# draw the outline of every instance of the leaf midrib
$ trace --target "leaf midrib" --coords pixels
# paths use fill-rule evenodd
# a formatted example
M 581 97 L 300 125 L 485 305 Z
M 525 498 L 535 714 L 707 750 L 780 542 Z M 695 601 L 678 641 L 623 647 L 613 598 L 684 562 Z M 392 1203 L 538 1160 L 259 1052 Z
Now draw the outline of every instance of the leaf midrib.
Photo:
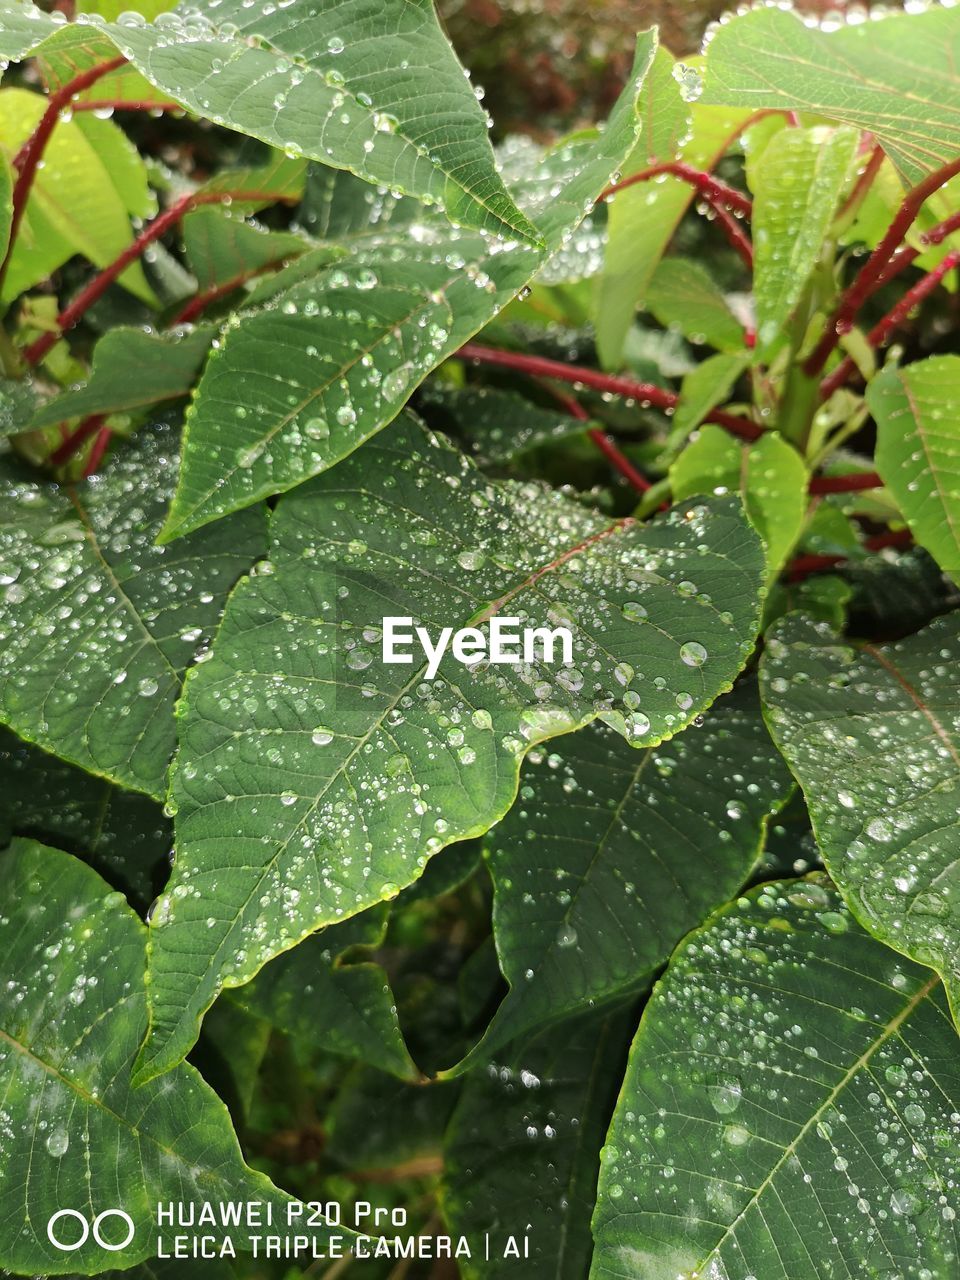
M 741 1211 L 699 1263 L 700 1268 L 717 1258 L 726 1241 L 734 1236 L 737 1228 L 749 1210 L 755 1206 L 785 1164 L 795 1153 L 798 1146 L 859 1072 L 868 1065 L 877 1051 L 890 1039 L 897 1034 L 905 1021 L 940 982 L 940 976 L 934 973 L 904 1006 L 902 1010 L 883 1027 L 882 1031 L 846 1072 L 789 1143 L 762 1182 L 753 1192 Z

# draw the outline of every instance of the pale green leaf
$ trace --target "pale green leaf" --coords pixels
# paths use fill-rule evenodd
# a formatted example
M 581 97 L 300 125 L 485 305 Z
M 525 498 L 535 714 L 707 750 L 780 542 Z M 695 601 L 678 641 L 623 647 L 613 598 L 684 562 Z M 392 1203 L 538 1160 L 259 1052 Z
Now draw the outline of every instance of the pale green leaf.
M 828 883 L 817 877 L 769 884 L 733 904 L 681 946 L 644 1012 L 605 1149 L 594 1226 L 593 1280 L 662 1280 L 692 1276 L 789 1280 L 906 1275 L 952 1280 L 958 1254 L 955 1187 L 959 1173 L 960 1055 L 941 986 L 929 972 L 895 955 L 860 930 Z
M 265 1201 L 279 1214 L 288 1198 L 260 1174 L 246 1168 L 225 1107 L 192 1066 L 181 1064 L 170 1080 L 131 1089 L 130 1068 L 146 1023 L 144 972 L 146 931 L 124 900 L 90 868 L 66 854 L 27 840 L 18 840 L 0 856 L 0 913 L 9 969 L 0 994 L 0 1085 L 4 1099 L 3 1159 L 0 1163 L 0 1265 L 18 1274 L 100 1273 L 106 1257 L 115 1265 L 129 1266 L 155 1253 L 157 1201 L 193 1203 L 231 1199 Z M 86 1243 L 71 1253 L 56 1249 L 47 1237 L 47 1222 L 58 1209 L 84 1210 L 122 1207 L 134 1223 L 134 1239 L 124 1248 L 106 1255 L 90 1233 Z M 115 1218 L 102 1224 L 108 1240 L 122 1241 L 127 1227 Z M 77 1222 L 59 1223 L 62 1238 L 76 1239 Z
M 282 500 L 273 516 L 269 569 L 240 583 L 230 600 L 211 659 L 195 669 L 180 709 L 181 746 L 172 781 L 179 850 L 173 880 L 152 920 L 153 1033 L 144 1053 L 144 1074 L 156 1074 L 181 1058 L 194 1040 L 199 1019 L 222 985 L 242 986 L 268 959 L 322 925 L 356 913 L 416 879 L 428 857 L 450 843 L 485 832 L 513 803 L 521 761 L 530 746 L 600 718 L 640 747 L 677 732 L 729 687 L 753 646 L 763 568 L 761 548 L 736 502 L 726 499 L 679 509 L 649 525 L 609 520 L 539 486 L 494 486 L 446 442 L 405 417 L 329 474 Z M 411 666 L 383 664 L 379 634 L 385 616 L 416 616 L 426 627 L 486 626 L 498 613 L 571 628 L 574 665 L 463 666 L 449 652 L 431 681 L 419 656 Z
M 809 129 L 785 129 L 775 136 L 754 169 L 755 191 L 753 221 L 755 254 L 754 285 L 757 327 L 757 356 L 762 359 L 781 336 L 785 326 L 802 297 L 822 251 L 823 244 L 852 169 L 858 138 L 856 130 L 820 127 Z
M 869 383 L 866 399 L 877 425 L 876 465 L 885 484 L 906 519 L 915 538 L 955 580 L 960 581 L 960 356 L 938 356 L 899 368 L 888 368 Z
M 166 768 L 175 743 L 173 708 L 183 672 L 212 633 L 228 590 L 263 550 L 264 514 L 255 509 L 173 551 L 153 545 L 169 496 L 177 454 L 175 432 L 161 428 L 144 430 L 130 447 L 116 454 L 100 475 L 80 486 L 63 488 L 21 475 L 8 462 L 0 478 L 0 719 L 23 737 L 89 771 L 140 791 L 162 798 Z
M 558 743 L 547 758 L 525 770 L 521 800 L 487 837 L 487 855 L 495 887 L 494 930 L 502 970 L 511 987 L 478 1048 L 483 1057 L 495 1053 L 504 1042 L 576 1012 L 584 1012 L 641 989 L 689 929 L 735 894 L 746 880 L 762 848 L 766 820 L 786 797 L 792 782 L 763 725 L 755 684 L 744 684 L 712 707 L 702 727 L 692 728 L 663 745 L 638 753 L 606 726 L 593 726 Z M 712 850 L 710 876 L 703 876 L 703 850 Z
M 674 446 L 683 441 L 706 417 L 715 408 L 728 400 L 741 376 L 751 363 L 751 352 L 745 348 L 737 353 L 720 352 L 708 357 L 684 376 L 681 386 L 679 400 L 671 423 L 670 444 Z
M 761 8 L 719 26 L 707 50 L 705 103 L 758 110 L 807 111 L 874 133 L 910 185 L 960 155 L 960 119 L 955 106 L 960 88 L 960 11 L 937 5 L 920 14 L 893 15 L 827 32 L 805 24 L 799 15 L 774 8 Z
M 84 415 L 142 410 L 151 405 L 188 394 L 216 331 L 211 324 L 169 333 L 148 332 L 143 329 L 120 327 L 109 330 L 94 347 L 92 367 L 88 381 L 47 401 L 35 412 L 29 425 L 32 430 Z
M 619 368 L 626 338 L 638 306 L 643 304 L 651 278 L 694 197 L 694 187 L 676 177 L 660 177 L 653 181 L 636 184 L 616 194 L 609 203 L 607 251 L 602 276 L 598 284 L 595 322 L 599 355 L 605 368 Z M 698 103 L 692 104 L 692 133 L 680 152 L 680 159 L 695 168 L 711 171 L 737 137 L 750 111 L 707 108 Z M 623 168 L 623 178 L 649 167 L 649 158 L 641 145 Z M 662 87 L 671 98 L 679 92 L 677 84 Z
M 745 339 L 743 327 L 731 311 L 721 291 L 705 268 L 698 261 L 672 257 L 664 260 L 657 266 L 646 292 L 645 306 L 663 326 L 676 329 L 692 342 L 699 344 L 705 343 L 723 352 L 742 353 Z
M 960 974 L 960 860 L 958 850 L 960 779 L 960 685 L 956 676 L 960 617 L 954 612 L 906 639 L 882 646 L 844 643 L 828 627 L 793 616 L 780 623 L 770 638 L 762 666 L 762 692 L 770 730 L 804 791 L 824 862 L 861 923 L 890 946 L 938 970 L 957 1009 Z
M 672 491 L 677 500 L 722 489 L 742 492 L 747 513 L 764 540 L 771 578 L 780 570 L 803 527 L 807 505 L 807 470 L 798 453 L 779 435 L 767 432 L 751 445 L 740 441 L 719 427 L 708 424 L 673 462 L 669 472 Z
M 143 163 L 112 121 L 94 120 L 60 120 L 45 147 L 43 165 L 37 172 L 3 286 L 3 297 L 9 300 L 48 277 L 74 254 L 81 254 L 96 266 L 106 267 L 134 240 L 129 215 L 140 216 L 153 205 Z M 43 96 L 16 87 L 0 90 L 0 146 L 10 161 L 40 120 L 47 102 Z M 119 278 L 119 282 L 148 304 L 156 301 L 139 263 L 133 263 Z

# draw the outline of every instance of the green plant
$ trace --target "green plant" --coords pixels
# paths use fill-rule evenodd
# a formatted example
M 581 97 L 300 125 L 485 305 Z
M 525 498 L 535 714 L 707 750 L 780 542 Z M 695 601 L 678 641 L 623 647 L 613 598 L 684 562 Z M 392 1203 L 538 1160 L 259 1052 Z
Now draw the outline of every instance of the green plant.
M 97 1274 L 115 1267 L 246 1275 L 367 1274 L 757 1280 L 850 1276 L 946 1280 L 957 1274 L 960 708 L 957 663 L 960 363 L 952 328 L 960 251 L 960 11 L 945 7 L 826 29 L 769 7 L 718 24 L 701 57 L 679 63 L 646 31 L 607 123 L 544 148 L 516 138 L 490 146 L 486 116 L 426 0 L 143 2 L 141 14 L 86 0 L 71 18 L 11 0 L 0 4 L 0 228 L 2 264 L 0 523 L 0 910 L 6 979 L 0 999 L 0 1264 L 15 1274 Z M 259 1201 L 304 1239 L 302 1255 L 255 1251 L 250 1229 L 215 1227 L 213 1254 L 170 1258 L 156 1205 Z M 573 648 L 473 663 L 508 616 Z M 396 620 L 448 646 L 436 663 L 388 660 Z M 455 1265 L 431 1257 L 445 1233 L 464 1241 Z M 72 1232 L 109 1213 L 74 1249 Z M 328 1206 L 306 1225 L 300 1201 Z

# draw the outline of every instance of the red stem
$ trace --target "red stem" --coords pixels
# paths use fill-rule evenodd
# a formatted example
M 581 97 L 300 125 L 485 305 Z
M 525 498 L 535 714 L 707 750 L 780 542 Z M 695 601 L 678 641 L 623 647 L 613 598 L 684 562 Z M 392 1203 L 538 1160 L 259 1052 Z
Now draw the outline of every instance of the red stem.
M 590 428 L 587 434 L 607 458 L 614 468 L 620 472 L 633 486 L 639 492 L 646 492 L 651 486 L 650 482 L 639 472 L 605 432 L 598 428 Z M 571 416 L 581 421 L 590 421 L 590 416 L 575 398 L 557 390 L 551 389 L 551 393 Z
M 738 219 L 726 208 L 719 204 L 710 202 L 718 223 L 724 231 L 732 247 L 738 252 L 748 269 L 752 272 L 754 263 L 754 256 L 752 242 Z
M 211 286 L 207 289 L 199 292 L 187 301 L 185 305 L 169 320 L 169 326 L 191 323 L 211 304 L 233 292 L 249 280 L 269 270 L 277 268 L 286 260 L 282 258 L 242 272 L 218 285 Z
M 790 580 L 795 581 L 817 571 L 832 568 L 848 559 L 848 555 L 822 555 L 810 554 L 795 558 L 787 567 L 787 574 Z M 865 540 L 864 548 L 870 551 L 877 551 L 890 547 L 900 547 L 909 545 L 913 540 L 909 529 L 876 535 Z
M 462 358 L 512 369 L 538 377 L 550 378 L 637 400 L 645 407 L 650 405 L 666 410 L 674 410 L 679 400 L 678 394 L 656 386 L 578 366 L 573 366 L 548 358 L 500 350 L 470 342 L 461 347 L 458 354 Z M 713 409 L 706 419 L 724 427 L 741 438 L 753 441 L 763 434 L 762 429 L 748 419 Z
M 960 171 L 960 158 L 927 176 L 907 194 L 886 233 L 843 296 L 819 343 L 804 365 L 805 372 L 812 377 L 819 375 L 842 335 L 850 331 L 856 314 L 870 293 L 888 278 L 886 273 L 897 250 L 927 199 Z
M 98 433 L 102 428 L 106 418 L 106 414 L 97 414 L 84 419 L 50 456 L 47 460 L 52 466 L 57 467 L 67 462 L 90 438 Z
M 673 161 L 655 164 L 607 187 L 597 199 L 602 201 L 627 188 L 661 175 L 670 175 L 689 183 L 712 204 L 718 204 L 749 218 L 752 211 L 752 204 L 748 197 L 705 171 L 699 170 L 681 161 Z
M 102 426 L 98 432 L 92 447 L 86 464 L 83 471 L 83 478 L 86 479 L 95 474 L 98 469 L 110 440 L 112 433 L 108 427 Z
M 125 64 L 127 58 L 119 57 L 90 68 L 75 77 L 50 96 L 44 112 L 33 133 L 24 143 L 14 158 L 13 167 L 17 175 L 12 194 L 12 214 L 7 253 L 0 267 L 0 285 L 4 278 L 40 160 L 61 113 L 76 95 L 110 72 Z
M 180 103 L 169 101 L 107 99 L 98 100 L 93 99 L 84 99 L 73 104 L 73 112 L 84 111 L 109 110 L 114 111 L 159 111 L 163 112 L 186 111 Z
M 851 492 L 874 489 L 882 486 L 883 481 L 877 472 L 863 472 L 837 476 L 816 476 L 811 479 L 808 488 L 810 493 L 814 495 Z
M 842 218 L 849 216 L 861 204 L 874 180 L 883 162 L 884 154 L 882 147 L 878 144 L 872 149 L 868 162 L 860 174 L 849 196 L 839 211 L 837 217 Z
M 222 203 L 229 200 L 276 200 L 276 193 L 259 191 L 229 191 L 225 192 L 192 193 L 183 196 L 153 220 L 125 250 L 107 267 L 97 275 L 57 317 L 55 330 L 43 334 L 24 350 L 24 357 L 28 364 L 35 365 L 43 358 L 63 333 L 74 325 L 129 265 L 140 257 L 146 248 L 164 234 L 192 209 L 207 204 Z

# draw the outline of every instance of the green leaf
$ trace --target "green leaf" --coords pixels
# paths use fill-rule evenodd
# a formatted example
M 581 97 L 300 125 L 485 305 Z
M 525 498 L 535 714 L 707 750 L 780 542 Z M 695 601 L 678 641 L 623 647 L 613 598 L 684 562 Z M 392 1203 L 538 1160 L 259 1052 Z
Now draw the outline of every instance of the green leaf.
M 74 489 L 21 478 L 8 463 L 0 476 L 0 719 L 23 737 L 93 773 L 160 799 L 175 740 L 173 710 L 183 672 L 212 632 L 228 589 L 263 550 L 264 514 L 256 509 L 171 551 L 153 544 L 168 500 L 176 450 L 175 433 L 163 428 L 142 431 L 131 447 L 116 455 L 98 477 Z
M 752 361 L 751 352 L 745 348 L 738 353 L 719 352 L 698 364 L 684 377 L 680 391 L 680 397 L 671 426 L 670 443 L 674 445 L 684 440 L 714 408 L 728 400 L 742 374 Z
M 142 216 L 153 207 L 142 161 L 111 120 L 61 120 L 51 135 L 33 185 L 3 287 L 3 299 L 11 299 L 45 279 L 77 252 L 102 269 L 114 260 L 134 240 L 129 216 Z M 0 90 L 0 145 L 9 161 L 38 124 L 46 105 L 45 97 L 16 87 Z M 157 302 L 139 263 L 134 263 L 119 277 L 119 282 L 150 305 Z
M 952 1192 L 959 1172 L 956 1142 L 960 1094 L 960 1055 L 941 986 L 928 972 L 901 960 L 858 928 L 835 893 L 819 878 L 768 884 L 732 905 L 682 945 L 644 1012 L 608 1137 L 595 1214 L 593 1280 L 686 1276 L 761 1277 L 765 1280 L 822 1280 L 825 1276 L 915 1274 L 945 1280 L 954 1273 L 958 1245 Z
M 606 1015 L 580 1018 L 510 1049 L 494 1071 L 474 1073 L 467 1081 L 445 1136 L 443 1209 L 453 1233 L 466 1235 L 473 1246 L 473 1260 L 460 1263 L 465 1280 L 507 1280 L 521 1269 L 525 1280 L 583 1280 L 592 1250 L 590 1229 L 601 1146 L 619 1085 L 620 1071 L 635 1021 L 627 1009 Z M 529 1235 L 530 1256 L 521 1261 L 502 1255 L 507 1236 L 523 1232 Z M 484 1236 L 490 1232 L 490 1261 L 485 1261 Z
M 707 48 L 705 102 L 749 109 L 798 110 L 828 117 L 875 134 L 910 185 L 955 159 L 960 150 L 960 126 L 954 106 L 960 87 L 960 13 L 938 6 L 920 14 L 896 15 L 827 32 L 806 25 L 799 15 L 771 8 L 755 10 L 720 26 Z
M 425 1081 L 415 1084 L 397 1079 L 358 1063 L 347 1077 L 328 1112 L 329 1140 L 324 1153 L 342 1168 L 363 1171 L 371 1167 L 390 1169 L 423 1156 L 435 1158 L 442 1144 L 445 1130 L 460 1090 L 459 1082 Z
M 554 442 L 582 436 L 591 424 L 557 409 L 541 407 L 514 393 L 491 388 L 452 388 L 434 384 L 424 388 L 419 400 L 419 407 L 430 415 L 432 421 L 445 427 L 449 424 L 480 466 L 494 466 L 506 464 L 524 452 Z
M 934 357 L 900 368 L 889 367 L 869 383 L 866 400 L 877 424 L 876 466 L 885 484 L 896 501 L 916 539 L 956 581 L 960 581 L 960 356 Z
M 599 355 L 604 368 L 619 368 L 625 343 L 636 309 L 646 298 L 649 283 L 677 228 L 695 197 L 693 186 L 669 175 L 650 182 L 637 184 L 617 193 L 609 203 L 607 252 L 597 292 L 595 322 Z M 695 168 L 711 170 L 736 138 L 751 112 L 703 107 L 699 102 L 692 105 L 692 133 L 680 151 L 680 159 Z M 622 170 L 624 178 L 649 167 L 650 159 L 641 144 Z M 677 110 L 678 85 L 662 83 L 662 89 L 673 101 L 672 110 Z M 654 158 L 672 160 L 673 154 Z
M 0 1086 L 4 1095 L 5 1154 L 0 1170 L 0 1198 L 7 1222 L 0 1245 L 0 1265 L 18 1274 L 98 1273 L 104 1269 L 104 1252 L 92 1237 L 74 1252 L 59 1251 L 47 1240 L 46 1223 L 57 1210 L 122 1208 L 134 1221 L 134 1237 L 127 1247 L 107 1255 L 114 1265 L 129 1266 L 154 1254 L 157 1201 L 263 1200 L 280 1213 L 287 1199 L 265 1177 L 245 1167 L 226 1109 L 191 1065 L 181 1064 L 170 1080 L 133 1090 L 129 1071 L 146 1023 L 144 980 L 145 929 L 125 903 L 93 870 L 66 854 L 31 841 L 18 840 L 1 856 L 0 903 L 10 974 L 0 993 Z M 125 1225 L 114 1220 L 102 1225 L 108 1239 L 122 1241 Z M 64 1237 L 77 1223 L 62 1223 Z
M 852 168 L 859 136 L 855 130 L 820 127 L 809 129 L 787 129 L 777 133 L 754 168 L 755 193 L 753 219 L 755 254 L 754 288 L 757 316 L 757 358 L 763 358 L 777 341 L 803 295 L 819 259 L 824 242 Z
M 343 963 L 344 950 L 355 945 L 375 946 L 382 943 L 386 928 L 386 912 L 376 908 L 346 923 L 323 930 L 269 964 L 252 983 L 240 989 L 231 999 L 245 1009 L 307 1044 L 333 1054 L 359 1059 L 369 1066 L 402 1079 L 419 1080 L 421 1075 L 410 1057 L 398 1023 L 395 1003 L 386 973 L 380 965 L 369 961 Z M 372 914 L 372 928 L 361 934 L 355 926 Z
M 88 381 L 47 401 L 35 412 L 29 425 L 33 429 L 87 415 L 141 410 L 158 403 L 188 394 L 216 332 L 214 326 L 207 325 L 169 333 L 157 333 L 139 328 L 120 327 L 109 330 L 94 347 L 91 372 Z
M 723 294 L 706 269 L 696 260 L 672 257 L 660 262 L 653 274 L 646 292 L 645 306 L 664 327 L 676 329 L 694 343 L 705 343 L 724 352 L 743 353 L 745 337 L 743 327 L 731 311 Z
M 302 236 L 290 232 L 270 231 L 218 208 L 200 208 L 188 215 L 182 223 L 182 237 L 185 256 L 200 290 L 208 290 L 235 281 L 238 286 L 262 271 L 297 257 L 311 248 L 311 242 Z
M 144 912 L 163 884 L 173 843 L 172 825 L 156 802 L 143 795 L 119 788 L 18 739 L 10 730 L 0 729 L 0 849 L 15 835 L 27 836 L 65 850 L 90 864 L 111 885 L 123 891 L 138 909 Z
M 238 0 L 202 0 L 188 12 L 162 15 L 155 27 L 121 22 L 110 29 L 118 48 L 160 89 L 198 114 L 287 151 L 351 171 L 365 179 L 443 206 L 452 220 L 536 245 L 539 233 L 512 201 L 496 171 L 484 115 L 428 0 L 384 0 L 373 10 L 365 0 L 346 0 L 320 7 L 298 0 L 265 13 Z
M 210 358 L 188 415 L 181 478 L 162 537 L 169 540 L 256 500 L 292 487 L 334 465 L 397 415 L 415 387 L 438 363 L 453 354 L 519 292 L 581 220 L 585 210 L 633 144 L 637 132 L 636 97 L 653 50 L 652 35 L 640 39 L 633 74 L 604 129 L 546 156 L 543 171 L 524 193 L 544 229 L 549 248 L 509 247 L 476 233 L 459 232 L 435 220 L 396 233 L 300 280 L 284 293 L 273 291 L 263 307 L 232 319 L 219 350 Z
M 803 528 L 807 504 L 807 470 L 799 454 L 779 435 L 768 433 L 751 445 L 738 440 L 719 427 L 707 425 L 698 432 L 696 437 L 671 465 L 669 474 L 674 499 L 680 500 L 721 489 L 740 490 L 750 519 L 764 540 L 771 577 L 776 577 Z
M 143 1074 L 156 1074 L 181 1058 L 195 1038 L 198 1021 L 222 985 L 241 986 L 269 959 L 324 923 L 350 916 L 416 879 L 427 858 L 445 845 L 486 831 L 514 802 L 521 759 L 530 746 L 600 718 L 641 747 L 677 732 L 730 685 L 754 645 L 762 553 L 737 504 L 727 499 L 677 510 L 650 525 L 608 520 L 538 486 L 494 486 L 447 443 L 405 418 L 331 473 L 281 501 L 271 522 L 270 570 L 247 579 L 233 593 L 211 657 L 189 680 L 180 711 L 181 746 L 173 780 L 179 851 L 173 881 L 152 921 L 153 1032 L 145 1053 Z M 378 653 L 384 616 L 415 616 L 428 628 L 486 625 L 498 613 L 571 629 L 575 665 L 558 673 L 549 663 L 466 667 L 448 654 L 430 681 L 419 659 L 411 666 L 383 664 Z M 177 891 L 186 879 L 201 898 Z M 387 482 L 371 490 L 372 474 Z
M 487 855 L 495 886 L 494 931 L 502 970 L 511 988 L 477 1050 L 487 1057 L 505 1042 L 570 1014 L 600 1006 L 646 985 L 686 932 L 736 893 L 748 877 L 762 848 L 766 821 L 790 790 L 790 777 L 764 728 L 755 687 L 747 683 L 714 705 L 701 728 L 692 728 L 663 745 L 638 753 L 608 728 L 597 725 L 564 740 L 524 772 L 521 800 L 487 837 Z M 703 876 L 703 855 L 712 850 L 710 876 Z
M 957 858 L 958 800 L 960 796 L 960 702 L 954 664 L 959 651 L 960 616 L 951 613 L 904 640 L 881 646 L 842 643 L 829 628 L 793 616 L 780 623 L 770 638 L 762 666 L 762 692 L 770 730 L 805 793 L 824 862 L 857 918 L 877 937 L 912 958 L 935 968 L 942 976 L 956 1012 L 960 987 L 960 865 Z
M 13 379 L 0 378 L 0 438 L 28 430 L 37 401 L 36 391 L 30 382 Z

